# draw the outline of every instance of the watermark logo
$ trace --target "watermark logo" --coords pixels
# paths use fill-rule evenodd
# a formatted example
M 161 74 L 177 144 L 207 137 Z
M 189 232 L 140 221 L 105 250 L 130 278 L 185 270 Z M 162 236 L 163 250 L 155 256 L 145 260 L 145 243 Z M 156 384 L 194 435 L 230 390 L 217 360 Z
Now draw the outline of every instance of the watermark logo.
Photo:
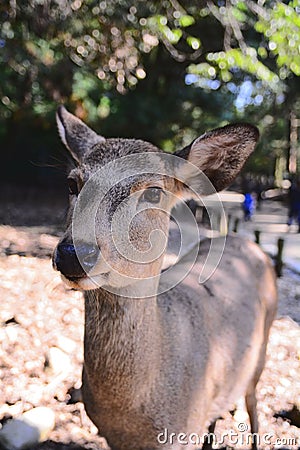
M 120 294 L 119 285 L 128 286 L 134 284 L 137 299 L 143 290 L 143 297 L 156 295 L 167 291 L 182 281 L 193 267 L 198 256 L 200 243 L 199 228 L 194 216 L 184 200 L 185 196 L 174 188 L 180 184 L 182 191 L 189 191 L 205 208 L 211 224 L 215 221 L 215 217 L 225 217 L 223 206 L 217 195 L 213 207 L 205 200 L 208 194 L 217 194 L 212 184 L 202 171 L 192 164 L 174 155 L 163 153 L 147 153 L 129 155 L 112 161 L 98 169 L 84 185 L 77 200 L 73 213 L 72 227 L 73 241 L 79 262 L 85 269 L 84 256 L 79 250 L 85 242 L 99 250 L 99 256 L 95 265 L 87 274 L 96 287 L 102 287 L 111 292 Z M 199 273 L 199 283 L 203 283 L 213 274 L 219 263 L 224 249 L 226 236 L 222 235 L 217 239 L 212 239 Z M 161 266 L 160 261 L 167 250 L 168 240 L 168 231 L 164 226 L 170 215 L 179 232 L 179 242 L 177 246 L 176 264 L 171 264 L 162 272 L 155 269 Z M 155 192 L 141 200 L 141 190 L 131 188 L 150 182 L 150 188 Z M 139 246 L 138 235 L 145 240 L 145 232 L 148 241 L 146 246 Z M 98 275 L 105 271 L 106 282 Z M 108 280 L 119 280 L 115 284 Z M 178 208 L 171 209 L 176 203 Z M 169 180 L 162 186 L 164 180 Z M 131 297 L 136 296 L 131 291 Z
M 210 433 L 205 433 L 201 435 L 193 432 L 191 433 L 177 432 L 179 433 L 172 432 L 166 428 L 157 435 L 157 442 L 161 445 L 165 445 L 196 446 L 194 447 L 201 446 L 205 443 L 210 444 L 214 448 L 218 448 L 225 445 L 235 448 L 241 448 L 251 446 L 254 441 L 257 446 L 268 446 L 272 448 L 278 447 L 283 445 L 297 448 L 300 443 L 300 440 L 294 437 L 285 437 L 279 438 L 273 433 L 264 433 L 266 434 L 252 433 L 249 431 L 250 427 L 245 423 L 239 423 L 237 426 L 237 431 L 233 430 L 230 430 L 222 434 Z

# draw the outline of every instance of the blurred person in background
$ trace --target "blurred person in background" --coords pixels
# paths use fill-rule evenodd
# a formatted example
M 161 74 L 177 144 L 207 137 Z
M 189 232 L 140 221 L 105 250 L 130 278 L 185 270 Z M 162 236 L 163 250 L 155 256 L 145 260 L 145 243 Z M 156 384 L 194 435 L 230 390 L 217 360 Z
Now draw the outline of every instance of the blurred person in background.
M 244 200 L 242 205 L 244 214 L 244 220 L 246 221 L 250 221 L 255 211 L 255 200 L 253 195 L 249 192 L 248 192 L 244 194 Z
M 300 178 L 298 178 L 298 179 L 292 182 L 289 192 L 289 208 L 287 225 L 290 227 L 292 225 L 293 219 L 296 219 L 298 223 L 298 233 L 300 233 Z

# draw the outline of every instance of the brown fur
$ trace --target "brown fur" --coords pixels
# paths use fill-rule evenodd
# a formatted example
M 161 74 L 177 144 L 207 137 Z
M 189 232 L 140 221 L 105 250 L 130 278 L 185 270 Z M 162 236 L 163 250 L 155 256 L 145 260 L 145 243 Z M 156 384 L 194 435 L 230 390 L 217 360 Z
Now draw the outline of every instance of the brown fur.
M 92 289 L 86 280 L 66 280 L 73 287 L 85 290 L 85 325 L 83 387 L 83 397 L 87 412 L 113 450 L 154 450 L 162 447 L 157 440 L 157 435 L 167 428 L 170 433 L 205 433 L 208 426 L 232 406 L 241 396 L 245 396 L 253 433 L 258 431 L 255 388 L 263 368 L 269 331 L 276 312 L 276 290 L 274 274 L 269 260 L 255 244 L 235 236 L 228 236 L 224 253 L 220 264 L 210 279 L 203 285 L 199 285 L 198 278 L 210 244 L 208 240 L 203 242 L 196 262 L 191 272 L 178 286 L 158 296 L 131 298 L 135 287 L 120 285 L 119 292 L 113 294 L 102 288 Z M 206 134 L 178 155 L 190 160 L 195 164 L 204 162 L 203 169 L 219 187 L 229 183 L 237 174 L 249 153 L 253 150 L 258 135 L 253 127 L 242 125 L 229 127 Z M 125 195 L 159 183 L 180 197 L 187 188 L 183 183 L 152 175 L 146 180 L 142 177 L 114 188 L 109 198 L 104 201 L 96 223 L 97 241 L 107 260 L 126 275 L 160 275 L 162 257 L 153 263 L 141 265 L 127 261 L 115 252 L 109 231 L 110 227 L 109 210 Z M 79 167 L 72 172 L 72 177 L 79 177 L 80 188 L 98 168 L 109 160 L 144 151 L 157 152 L 161 151 L 144 141 L 100 138 L 97 145 L 93 145 L 83 153 L 81 140 L 71 132 L 77 123 L 66 110 L 60 109 L 59 118 L 65 128 L 67 142 L 73 142 L 72 152 L 78 155 Z M 130 237 L 137 247 L 144 248 L 150 232 L 155 228 L 168 232 L 168 214 L 150 210 L 137 215 Z M 194 446 L 167 443 L 164 448 L 173 450 L 195 448 Z M 63 239 L 72 241 L 70 223 Z M 118 285 L 118 279 L 108 277 L 108 283 Z M 177 265 L 184 264 L 188 254 Z M 170 211 L 172 204 L 166 204 L 165 208 Z

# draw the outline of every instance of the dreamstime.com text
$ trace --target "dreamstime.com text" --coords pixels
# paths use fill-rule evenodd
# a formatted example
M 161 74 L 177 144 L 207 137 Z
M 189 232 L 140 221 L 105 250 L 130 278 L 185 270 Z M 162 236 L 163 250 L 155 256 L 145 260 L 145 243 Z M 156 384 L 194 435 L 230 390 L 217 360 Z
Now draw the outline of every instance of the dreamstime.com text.
M 248 446 L 252 444 L 253 440 L 256 440 L 257 445 L 278 446 L 296 446 L 300 444 L 300 439 L 293 437 L 285 437 L 279 438 L 273 433 L 266 433 L 261 435 L 257 433 L 252 433 L 248 432 L 248 425 L 244 423 L 238 423 L 238 431 L 230 430 L 229 431 L 219 435 L 214 433 L 205 433 L 202 435 L 195 433 L 189 433 L 189 434 L 181 432 L 178 433 L 172 432 L 166 428 L 162 432 L 157 435 L 157 440 L 160 445 L 194 445 L 201 446 L 205 441 L 214 447 L 225 444 L 237 448 L 240 446 Z

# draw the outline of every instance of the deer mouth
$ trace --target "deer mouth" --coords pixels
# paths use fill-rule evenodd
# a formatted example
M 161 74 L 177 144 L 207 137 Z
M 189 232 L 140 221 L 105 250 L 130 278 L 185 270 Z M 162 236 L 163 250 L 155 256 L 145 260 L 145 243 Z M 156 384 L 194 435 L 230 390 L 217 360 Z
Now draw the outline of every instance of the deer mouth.
M 89 276 L 88 274 L 79 277 L 73 276 L 66 276 L 61 273 L 61 277 L 66 286 L 72 289 L 77 290 L 82 290 L 84 291 L 89 290 L 93 290 L 101 287 L 107 283 L 108 275 L 110 274 L 106 273 L 93 274 L 93 276 Z

